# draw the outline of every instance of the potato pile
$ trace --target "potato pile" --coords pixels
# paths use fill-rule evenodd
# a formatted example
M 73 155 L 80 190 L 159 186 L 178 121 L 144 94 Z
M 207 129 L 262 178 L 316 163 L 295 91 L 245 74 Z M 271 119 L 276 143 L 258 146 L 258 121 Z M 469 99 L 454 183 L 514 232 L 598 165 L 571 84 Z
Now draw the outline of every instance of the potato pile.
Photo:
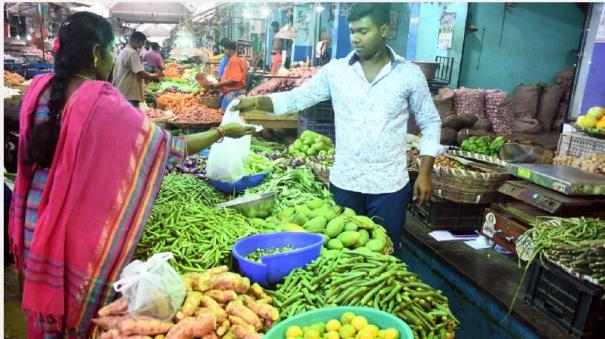
M 21 84 L 26 81 L 25 80 L 24 78 L 19 75 L 19 74 L 4 70 L 4 82 L 6 86 L 16 86 Z
M 212 339 L 218 338 L 241 339 L 261 339 L 263 333 L 272 327 L 279 319 L 279 310 L 273 306 L 273 299 L 257 284 L 250 285 L 249 279 L 228 271 L 228 266 L 221 266 L 207 270 L 203 273 L 189 273 L 182 276 L 187 292 L 186 299 L 172 321 L 163 321 L 146 317 L 140 317 L 136 318 L 128 315 L 128 303 L 123 297 L 102 308 L 93 322 L 103 331 L 100 338 L 105 339 L 138 338 L 157 339 L 191 339 L 195 338 Z
M 599 174 L 605 174 L 605 153 L 593 153 L 592 155 L 584 157 L 579 158 L 565 155 L 558 156 L 553 159 L 553 164 L 567 166 L 577 168 L 590 173 Z

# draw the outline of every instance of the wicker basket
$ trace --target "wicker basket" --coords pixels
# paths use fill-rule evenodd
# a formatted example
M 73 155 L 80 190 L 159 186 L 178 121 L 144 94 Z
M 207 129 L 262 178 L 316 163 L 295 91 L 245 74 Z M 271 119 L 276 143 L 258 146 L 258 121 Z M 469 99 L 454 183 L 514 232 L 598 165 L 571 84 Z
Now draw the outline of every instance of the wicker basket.
M 201 103 L 209 108 L 217 109 L 220 108 L 220 97 L 210 97 L 198 96 L 198 99 Z
M 476 204 L 491 203 L 495 198 L 499 187 L 511 176 L 507 173 L 486 173 L 441 167 L 434 167 L 432 175 L 433 183 L 435 187 L 434 192 L 435 196 L 458 203 L 467 203 Z
M 575 133 L 565 133 L 560 135 L 557 151 L 558 156 L 565 155 L 579 158 L 592 155 L 594 153 L 605 153 L 605 140 L 594 138 L 581 133 L 577 132 Z
M 506 167 L 508 166 L 508 163 L 496 157 L 488 156 L 483 154 L 465 151 L 458 149 L 452 148 L 447 151 L 448 153 L 465 158 L 476 160 L 499 166 Z

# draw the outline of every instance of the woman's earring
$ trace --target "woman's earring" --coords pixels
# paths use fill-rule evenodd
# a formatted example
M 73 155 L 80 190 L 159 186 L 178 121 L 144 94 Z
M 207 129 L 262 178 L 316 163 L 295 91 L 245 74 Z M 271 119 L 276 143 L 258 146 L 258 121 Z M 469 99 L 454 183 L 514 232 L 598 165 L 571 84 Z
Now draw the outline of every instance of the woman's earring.
M 98 62 L 98 60 L 96 56 L 94 58 L 94 66 L 96 69 Z

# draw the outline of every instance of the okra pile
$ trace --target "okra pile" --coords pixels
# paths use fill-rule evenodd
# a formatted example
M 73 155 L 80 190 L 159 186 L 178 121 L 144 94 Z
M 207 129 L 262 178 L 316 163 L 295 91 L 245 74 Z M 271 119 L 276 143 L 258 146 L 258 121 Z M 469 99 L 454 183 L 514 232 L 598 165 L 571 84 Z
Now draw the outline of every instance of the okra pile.
M 418 338 L 434 337 L 439 338 L 452 338 L 459 323 L 450 311 L 447 298 L 438 291 L 420 281 L 416 274 L 408 271 L 406 265 L 395 257 L 366 251 L 352 250 L 334 251 L 328 256 L 322 256 L 304 269 L 297 269 L 291 272 L 273 294 L 275 304 L 281 311 L 281 318 L 284 319 L 308 311 L 324 307 L 337 306 L 367 306 L 394 314 L 408 323 Z

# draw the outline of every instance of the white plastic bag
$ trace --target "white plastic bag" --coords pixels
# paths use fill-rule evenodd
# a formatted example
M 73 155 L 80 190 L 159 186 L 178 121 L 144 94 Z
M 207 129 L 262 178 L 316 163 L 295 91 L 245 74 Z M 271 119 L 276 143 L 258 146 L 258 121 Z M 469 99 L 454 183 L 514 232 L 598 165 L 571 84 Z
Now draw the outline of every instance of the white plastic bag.
M 125 267 L 120 276 L 120 280 L 114 283 L 113 288 L 125 297 L 128 302 L 128 309 L 130 315 L 137 316 L 147 316 L 159 319 L 165 321 L 172 319 L 183 303 L 186 295 L 186 290 L 183 281 L 177 272 L 169 265 L 168 260 L 173 259 L 173 254 L 169 252 L 163 252 L 154 255 L 145 262 L 138 260 L 134 261 Z
M 208 178 L 231 183 L 240 180 L 244 175 L 244 170 L 245 164 L 250 152 L 251 138 L 250 134 L 237 139 L 225 137 L 222 142 L 213 144 L 210 150 L 206 169 Z M 234 99 L 225 111 L 221 126 L 231 122 L 241 123 L 240 115 L 240 111 L 231 111 L 231 107 L 239 104 L 239 100 Z

